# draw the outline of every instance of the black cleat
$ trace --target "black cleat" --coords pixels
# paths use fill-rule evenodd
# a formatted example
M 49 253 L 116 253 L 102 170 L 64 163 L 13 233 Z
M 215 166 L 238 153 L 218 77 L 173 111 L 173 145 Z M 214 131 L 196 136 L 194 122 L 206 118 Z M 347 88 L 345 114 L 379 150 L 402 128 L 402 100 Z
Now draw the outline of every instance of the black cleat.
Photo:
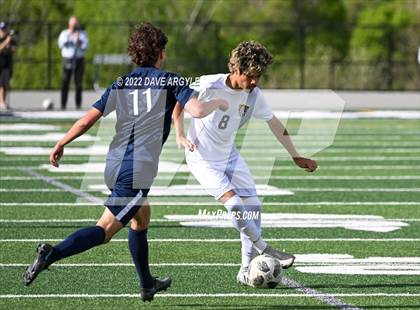
M 44 244 L 39 244 L 37 248 L 37 254 L 35 259 L 32 265 L 28 266 L 23 276 L 23 281 L 25 286 L 29 286 L 36 278 L 41 271 L 48 268 L 49 264 L 47 263 L 47 259 L 50 254 L 52 253 L 53 248 L 50 244 L 42 243 Z
M 153 287 L 149 288 L 141 288 L 140 293 L 141 298 L 144 302 L 149 301 L 150 303 L 153 299 L 155 294 L 160 291 L 164 291 L 171 286 L 171 278 L 167 277 L 163 277 L 165 278 L 154 278 L 154 283 Z

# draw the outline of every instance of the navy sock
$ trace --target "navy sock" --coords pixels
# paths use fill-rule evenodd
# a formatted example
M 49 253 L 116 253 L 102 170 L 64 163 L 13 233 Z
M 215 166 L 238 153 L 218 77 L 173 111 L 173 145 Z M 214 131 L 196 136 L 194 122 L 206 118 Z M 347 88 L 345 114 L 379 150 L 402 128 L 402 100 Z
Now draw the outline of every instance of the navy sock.
M 148 260 L 148 248 L 147 233 L 147 229 L 141 231 L 137 231 L 130 228 L 129 231 L 128 242 L 129 240 L 129 247 L 133 261 L 135 265 L 140 281 L 141 287 L 145 288 L 149 288 L 153 286 L 153 278 L 150 272 Z
M 51 254 L 47 259 L 50 264 L 56 261 L 85 251 L 93 247 L 104 243 L 105 239 L 105 232 L 103 228 L 99 226 L 93 226 L 78 230 L 69 236 L 59 244 L 53 247 L 53 250 Z

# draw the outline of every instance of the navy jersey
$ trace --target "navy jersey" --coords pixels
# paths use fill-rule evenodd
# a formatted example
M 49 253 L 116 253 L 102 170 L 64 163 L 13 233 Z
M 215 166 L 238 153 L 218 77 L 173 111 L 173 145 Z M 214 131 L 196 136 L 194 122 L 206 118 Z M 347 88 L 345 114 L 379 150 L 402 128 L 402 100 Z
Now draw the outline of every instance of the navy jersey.
M 169 134 L 172 114 L 175 105 L 178 100 L 182 107 L 187 103 L 193 92 L 186 84 L 182 78 L 175 74 L 152 67 L 140 67 L 129 74 L 120 78 L 109 87 L 102 96 L 93 106 L 102 112 L 104 117 L 115 110 L 117 119 L 115 129 L 115 133 L 108 152 L 107 159 L 116 161 L 127 160 L 146 162 L 153 162 L 157 165 L 162 146 Z

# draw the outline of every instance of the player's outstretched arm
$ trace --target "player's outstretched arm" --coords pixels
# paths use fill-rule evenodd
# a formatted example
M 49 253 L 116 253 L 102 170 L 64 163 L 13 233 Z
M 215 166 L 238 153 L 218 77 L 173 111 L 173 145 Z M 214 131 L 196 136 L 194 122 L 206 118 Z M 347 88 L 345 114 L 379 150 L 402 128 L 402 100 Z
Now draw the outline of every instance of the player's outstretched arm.
M 53 166 L 58 167 L 59 165 L 59 161 L 63 154 L 64 150 L 64 146 L 66 145 L 78 137 L 82 135 L 95 124 L 98 119 L 102 116 L 102 112 L 95 108 L 91 108 L 83 117 L 73 124 L 71 128 L 62 139 L 57 142 L 50 154 L 50 162 Z
M 195 97 L 191 97 L 189 101 L 186 103 L 184 108 L 187 112 L 191 114 L 192 117 L 197 118 L 202 118 L 208 115 L 218 108 L 224 111 L 228 110 L 228 104 L 225 100 L 218 98 L 213 99 L 208 101 L 200 101 Z
M 306 158 L 300 156 L 296 150 L 290 137 L 287 130 L 281 122 L 280 120 L 273 116 L 273 118 L 267 122 L 271 130 L 276 137 L 278 141 L 282 144 L 291 156 L 297 166 L 304 169 L 309 172 L 313 172 L 317 169 L 317 165 L 316 161 Z
M 172 116 L 174 122 L 174 126 L 176 131 L 176 140 L 178 147 L 179 148 L 183 147 L 188 149 L 188 150 L 192 152 L 196 149 L 196 145 L 186 138 L 184 128 L 184 113 L 179 103 L 177 103 L 174 109 Z

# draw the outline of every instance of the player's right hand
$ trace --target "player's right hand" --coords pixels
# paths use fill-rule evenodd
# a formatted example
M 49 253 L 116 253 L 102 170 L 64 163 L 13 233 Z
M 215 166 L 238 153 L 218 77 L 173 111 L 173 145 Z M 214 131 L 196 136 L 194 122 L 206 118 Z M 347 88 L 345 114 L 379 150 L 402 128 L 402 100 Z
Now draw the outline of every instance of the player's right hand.
M 312 172 L 316 170 L 318 166 L 315 160 L 313 160 L 308 158 L 298 157 L 293 158 L 293 159 L 296 165 L 304 169 L 308 172 Z
M 220 98 L 216 99 L 219 101 L 219 109 L 223 111 L 224 111 L 228 110 L 229 106 L 228 102 L 225 100 Z
M 176 143 L 177 141 L 178 148 L 184 147 L 185 148 L 189 150 L 187 151 L 193 152 L 197 147 L 196 145 L 186 138 L 184 137 L 186 136 L 177 136 L 176 139 Z
M 63 155 L 64 149 L 64 147 L 58 143 L 54 146 L 54 147 L 52 151 L 50 153 L 50 163 L 55 167 L 59 167 L 59 161 Z

